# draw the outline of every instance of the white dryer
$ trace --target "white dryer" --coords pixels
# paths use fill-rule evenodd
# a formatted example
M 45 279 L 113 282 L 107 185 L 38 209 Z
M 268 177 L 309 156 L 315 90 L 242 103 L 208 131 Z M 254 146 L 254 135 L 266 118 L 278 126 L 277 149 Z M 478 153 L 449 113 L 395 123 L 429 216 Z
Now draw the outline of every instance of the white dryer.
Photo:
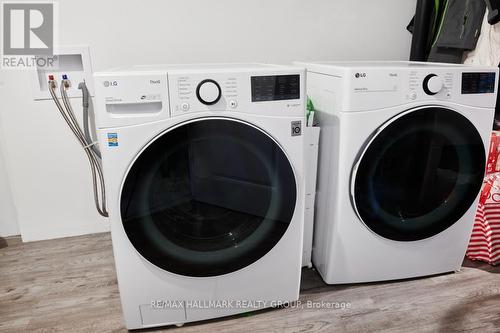
M 197 321 L 275 306 L 298 299 L 300 279 L 304 206 L 303 163 L 303 134 L 305 107 L 304 70 L 294 67 L 248 64 L 229 65 L 143 66 L 95 74 L 96 94 L 96 121 L 102 155 L 112 232 L 112 239 L 121 298 L 127 329 L 133 329 Z
M 498 68 L 407 62 L 319 62 L 298 64 L 307 68 L 307 92 L 315 105 L 321 128 L 317 204 L 313 253 L 313 262 L 326 282 L 332 284 L 364 282 L 408 278 L 458 270 L 461 266 L 472 229 L 477 202 L 485 168 L 486 155 L 493 120 L 498 80 Z

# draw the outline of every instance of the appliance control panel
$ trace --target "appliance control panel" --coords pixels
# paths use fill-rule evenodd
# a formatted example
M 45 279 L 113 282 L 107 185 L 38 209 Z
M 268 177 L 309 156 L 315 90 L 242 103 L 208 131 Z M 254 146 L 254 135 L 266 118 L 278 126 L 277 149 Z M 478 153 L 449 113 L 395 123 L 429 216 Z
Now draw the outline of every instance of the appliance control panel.
M 239 94 L 238 93 L 238 77 L 229 75 L 213 78 L 215 76 L 201 76 L 193 74 L 194 75 L 169 75 L 169 88 L 172 101 L 171 106 L 172 115 L 185 113 L 191 111 L 200 111 L 218 109 L 228 109 L 226 108 L 236 109 L 238 105 Z
M 462 94 L 476 94 L 495 93 L 495 80 L 496 72 L 462 72 L 461 91 Z
M 295 73 L 266 72 L 262 73 L 242 72 L 233 73 L 229 72 L 195 73 L 187 72 L 183 73 L 173 72 L 168 74 L 171 117 L 193 112 L 213 111 L 218 113 L 227 112 L 237 112 L 276 116 L 300 116 L 304 114 L 305 100 L 304 74 L 300 68 Z
M 451 98 L 453 94 L 455 72 L 447 72 L 437 73 L 425 71 L 418 71 L 414 70 L 409 72 L 408 85 L 408 91 L 407 100 L 413 100 L 425 98 L 429 96 L 434 96 L 437 98 L 446 100 Z
M 344 77 L 349 79 L 350 88 L 348 91 L 346 108 L 355 111 L 370 110 L 406 104 L 414 102 L 424 102 L 429 103 L 443 101 L 478 107 L 491 107 L 495 105 L 498 80 L 498 69 L 494 68 L 455 67 L 451 66 L 434 67 L 422 66 L 423 67 L 397 68 L 393 69 L 385 67 L 360 69 L 356 68 L 350 69 Z
M 252 101 L 257 102 L 281 100 L 294 100 L 300 98 L 300 75 L 270 75 L 252 76 L 251 79 Z

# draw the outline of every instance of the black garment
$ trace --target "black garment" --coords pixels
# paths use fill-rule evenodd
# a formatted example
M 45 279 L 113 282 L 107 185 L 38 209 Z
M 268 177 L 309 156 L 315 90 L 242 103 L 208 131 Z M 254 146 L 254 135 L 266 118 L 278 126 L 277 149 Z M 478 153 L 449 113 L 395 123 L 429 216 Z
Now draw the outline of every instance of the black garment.
M 495 130 L 500 130 L 500 90 L 498 91 L 497 92 L 497 98 L 495 112 L 495 116 L 493 128 Z M 500 65 L 499 63 L 499 67 L 500 69 Z
M 479 37 L 482 21 L 486 8 L 484 0 L 448 0 L 446 4 L 446 8 L 439 27 L 436 38 L 432 46 L 428 61 L 438 62 L 461 63 L 464 51 L 474 49 Z
M 464 50 L 459 48 L 437 47 L 432 47 L 428 56 L 427 61 L 433 62 L 448 63 L 461 63 L 462 61 Z
M 496 23 L 500 22 L 500 0 L 485 0 L 488 8 L 488 23 L 492 25 L 496 24 Z
M 417 0 L 417 3 L 415 15 L 407 26 L 407 30 L 414 35 L 413 36 L 411 45 L 410 60 L 413 61 L 426 61 L 430 52 L 432 44 L 434 40 L 445 8 L 446 0 Z

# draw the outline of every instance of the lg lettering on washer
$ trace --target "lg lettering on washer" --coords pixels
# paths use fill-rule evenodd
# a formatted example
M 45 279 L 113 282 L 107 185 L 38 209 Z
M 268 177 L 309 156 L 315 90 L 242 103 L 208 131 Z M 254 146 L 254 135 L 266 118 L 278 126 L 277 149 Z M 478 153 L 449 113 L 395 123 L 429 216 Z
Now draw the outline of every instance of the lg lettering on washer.
M 116 81 L 103 81 L 103 86 L 107 88 L 108 87 L 113 87 L 118 85 L 118 82 Z
M 103 83 L 104 87 L 109 87 L 116 86 L 118 85 L 118 81 L 114 80 L 112 81 L 104 81 Z M 161 80 L 149 80 L 149 82 L 152 86 L 153 85 L 161 84 Z

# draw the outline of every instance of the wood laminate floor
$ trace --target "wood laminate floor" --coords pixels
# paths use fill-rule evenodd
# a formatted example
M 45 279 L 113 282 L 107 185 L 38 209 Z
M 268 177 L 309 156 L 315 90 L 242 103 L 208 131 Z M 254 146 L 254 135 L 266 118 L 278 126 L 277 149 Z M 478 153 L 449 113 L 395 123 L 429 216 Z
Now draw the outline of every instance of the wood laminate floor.
M 191 332 L 365 332 L 383 331 L 388 332 L 500 332 L 500 268 L 465 260 L 463 271 L 457 273 L 388 283 L 375 283 L 345 286 L 326 286 L 314 270 L 304 269 L 301 297 L 302 303 L 313 302 L 349 302 L 349 308 L 330 309 L 290 308 L 267 310 L 250 314 L 186 325 L 180 328 L 168 327 L 162 330 L 178 333 Z M 126 332 L 123 323 L 109 233 L 84 236 L 29 243 L 11 242 L 8 247 L 0 248 L 0 332 Z

